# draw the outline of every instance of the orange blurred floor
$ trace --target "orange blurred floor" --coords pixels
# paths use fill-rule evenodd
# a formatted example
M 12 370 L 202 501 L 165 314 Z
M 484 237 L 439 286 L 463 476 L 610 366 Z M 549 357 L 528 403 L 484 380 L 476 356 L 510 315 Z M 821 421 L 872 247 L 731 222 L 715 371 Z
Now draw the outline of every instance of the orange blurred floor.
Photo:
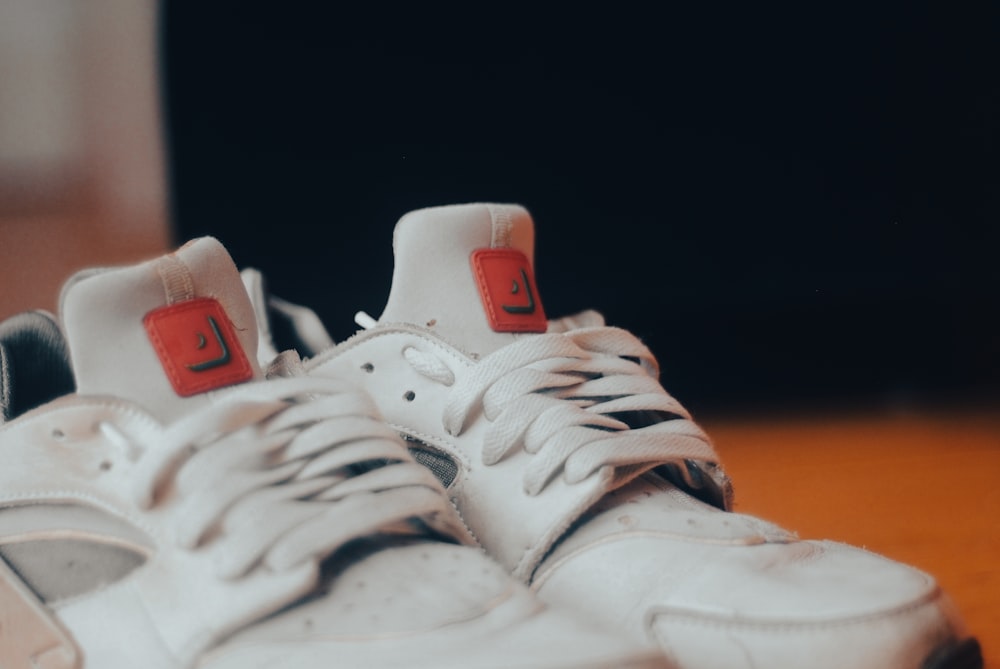
M 1000 406 L 980 409 L 894 412 L 849 412 L 809 416 L 718 418 L 700 421 L 713 438 L 725 466 L 736 483 L 736 510 L 771 519 L 807 538 L 830 538 L 861 546 L 933 573 L 956 602 L 970 629 L 983 645 L 987 668 L 1000 669 L 1000 629 L 997 608 L 1000 603 Z

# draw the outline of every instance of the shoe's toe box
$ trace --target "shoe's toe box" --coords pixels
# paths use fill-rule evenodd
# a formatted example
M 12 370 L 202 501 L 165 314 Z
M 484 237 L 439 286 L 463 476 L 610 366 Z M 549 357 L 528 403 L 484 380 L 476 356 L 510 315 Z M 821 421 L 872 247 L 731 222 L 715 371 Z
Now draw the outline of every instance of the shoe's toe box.
M 741 546 L 689 545 L 670 538 L 639 536 L 608 541 L 568 559 L 539 583 L 541 598 L 594 611 L 606 624 L 630 629 L 637 638 L 653 638 L 682 667 L 726 668 L 777 667 L 809 666 L 866 669 L 918 669 L 929 655 L 963 636 L 961 622 L 935 581 L 924 573 L 867 552 L 832 542 L 803 542 Z
M 397 667 L 411 669 L 500 669 L 508 666 L 552 669 L 628 667 L 638 669 L 672 669 L 653 643 L 636 643 L 623 634 L 600 629 L 573 612 L 546 605 L 475 548 L 426 543 L 375 552 L 332 577 L 329 590 L 307 602 L 244 630 L 209 656 L 201 666 L 205 669 L 326 669 L 330 667 Z
M 606 624 L 627 629 L 638 639 L 654 639 L 680 667 L 718 668 L 791 667 L 874 669 L 917 669 L 938 650 L 963 638 L 962 622 L 932 576 L 867 551 L 833 542 L 800 541 L 773 525 L 748 516 L 722 512 L 647 490 L 607 504 L 559 545 L 536 572 L 533 586 L 544 600 L 590 610 Z

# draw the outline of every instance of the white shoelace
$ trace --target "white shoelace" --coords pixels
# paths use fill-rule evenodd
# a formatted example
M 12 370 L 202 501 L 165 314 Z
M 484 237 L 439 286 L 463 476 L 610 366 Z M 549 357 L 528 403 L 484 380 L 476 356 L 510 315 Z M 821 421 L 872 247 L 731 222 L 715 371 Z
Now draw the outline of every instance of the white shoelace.
M 603 466 L 633 467 L 639 470 L 687 460 L 717 462 L 717 457 L 707 435 L 691 420 L 689 413 L 657 382 L 658 366 L 650 350 L 628 331 L 599 325 L 521 339 L 486 356 L 459 380 L 436 354 L 410 347 L 403 353 L 414 369 L 424 376 L 452 388 L 442 417 L 446 432 L 454 437 L 462 433 L 478 408 L 491 424 L 484 438 L 482 457 L 484 464 L 493 465 L 519 447 L 534 455 L 526 469 L 523 482 L 526 493 L 537 496 L 561 469 L 567 482 L 578 483 Z M 630 427 L 612 414 L 637 411 L 664 412 L 677 417 L 642 427 Z
M 447 533 L 449 507 L 436 478 L 411 458 L 395 432 L 378 420 L 372 400 L 336 380 L 308 377 L 269 380 L 236 388 L 218 401 L 186 417 L 141 444 L 110 423 L 101 423 L 101 430 L 135 463 L 133 495 L 139 508 L 152 511 L 170 505 L 169 524 L 178 545 L 183 548 L 203 547 L 211 551 L 218 576 L 237 579 L 261 564 L 273 570 L 289 570 L 308 560 L 318 561 L 352 539 L 379 533 L 414 534 L 426 531 L 418 520 Z

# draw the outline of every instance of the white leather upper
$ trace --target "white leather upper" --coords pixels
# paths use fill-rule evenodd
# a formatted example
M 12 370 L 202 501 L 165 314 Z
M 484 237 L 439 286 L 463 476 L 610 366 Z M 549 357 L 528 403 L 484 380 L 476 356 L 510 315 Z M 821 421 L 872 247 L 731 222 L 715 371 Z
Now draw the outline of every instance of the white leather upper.
M 537 496 L 524 492 L 520 475 L 530 454 L 517 452 L 491 466 L 484 465 L 479 447 L 487 426 L 484 421 L 474 422 L 468 432 L 458 437 L 447 434 L 441 424 L 447 389 L 415 372 L 402 353 L 407 347 L 432 348 L 458 373 L 475 363 L 453 349 L 413 328 L 380 328 L 362 333 L 339 348 L 336 356 L 318 358 L 313 373 L 344 379 L 363 384 L 379 404 L 393 427 L 414 438 L 443 450 L 460 463 L 458 476 L 448 492 L 457 501 L 461 516 L 478 541 L 491 555 L 523 580 L 528 580 L 541 559 L 573 520 L 602 496 L 614 473 L 608 469 L 578 484 L 569 485 L 558 477 Z M 373 369 L 369 373 L 365 363 L 373 362 Z M 407 400 L 407 391 L 413 392 L 413 400 Z

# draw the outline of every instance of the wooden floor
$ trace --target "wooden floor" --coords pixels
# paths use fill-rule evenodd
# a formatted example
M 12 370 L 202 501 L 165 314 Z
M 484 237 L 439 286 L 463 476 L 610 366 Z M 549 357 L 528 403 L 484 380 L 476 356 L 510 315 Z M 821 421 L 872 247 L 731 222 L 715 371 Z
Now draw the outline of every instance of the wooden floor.
M 773 520 L 807 538 L 830 538 L 865 547 L 934 574 L 956 602 L 971 631 L 983 645 L 987 668 L 1000 668 L 1000 408 L 913 411 L 855 411 L 791 416 L 717 417 L 699 421 L 712 436 L 726 469 L 735 481 L 737 510 Z

